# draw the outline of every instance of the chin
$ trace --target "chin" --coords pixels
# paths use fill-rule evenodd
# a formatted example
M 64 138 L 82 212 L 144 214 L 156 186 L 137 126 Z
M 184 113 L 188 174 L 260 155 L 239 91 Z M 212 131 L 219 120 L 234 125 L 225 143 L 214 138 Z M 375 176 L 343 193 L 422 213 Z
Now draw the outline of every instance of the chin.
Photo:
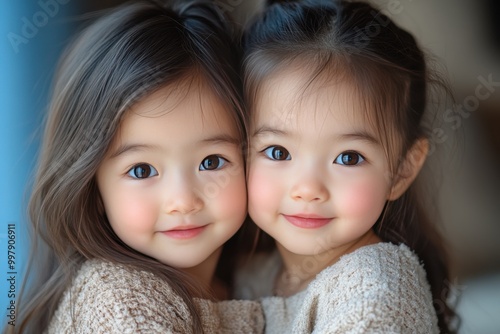
M 177 269 L 187 269 L 195 267 L 201 264 L 202 263 L 207 259 L 203 258 L 199 258 L 189 259 L 183 258 L 182 261 L 163 261 L 160 259 L 157 260 L 164 264 Z
M 313 256 L 318 254 L 322 252 L 322 251 L 318 249 L 317 245 L 304 245 L 304 243 L 300 242 L 288 242 L 282 243 L 278 241 L 283 248 L 287 250 L 287 251 L 297 255 L 308 256 Z

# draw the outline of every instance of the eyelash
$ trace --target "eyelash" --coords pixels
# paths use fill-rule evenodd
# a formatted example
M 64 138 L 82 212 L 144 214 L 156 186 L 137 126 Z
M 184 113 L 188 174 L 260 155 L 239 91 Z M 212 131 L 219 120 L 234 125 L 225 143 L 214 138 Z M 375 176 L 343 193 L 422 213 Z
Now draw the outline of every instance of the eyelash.
M 261 151 L 261 153 L 265 155 L 268 159 L 275 161 L 282 161 L 291 160 L 291 158 L 290 154 L 287 149 L 282 146 L 278 145 L 274 145 L 270 146 Z M 274 153 L 278 150 L 282 152 L 286 155 L 286 158 L 284 159 L 279 159 L 275 158 Z M 268 151 L 272 149 L 274 151 L 268 152 Z
M 145 179 L 156 176 L 158 175 L 158 171 L 152 166 L 150 164 L 144 163 L 140 163 L 135 165 L 127 171 L 127 175 L 134 179 L 140 180 Z M 135 172 L 136 172 L 138 167 L 145 167 L 147 168 L 142 168 L 142 171 L 147 170 L 145 171 L 149 170 L 149 173 L 154 173 L 154 175 L 150 175 L 143 177 L 137 176 Z
M 230 161 L 221 156 L 217 155 L 210 155 L 206 157 L 205 157 L 200 164 L 199 169 L 201 171 L 213 171 L 218 170 L 226 166 L 226 164 L 230 163 Z M 217 158 L 219 163 L 220 162 L 222 161 L 222 165 L 221 166 L 217 165 L 218 166 L 214 169 L 209 169 L 206 167 L 205 167 L 203 163 L 206 161 L 208 161 L 209 158 Z
M 155 167 L 147 163 L 138 163 L 130 168 L 127 172 L 127 175 L 133 179 L 141 180 L 153 177 L 159 175 L 159 174 Z M 203 159 L 199 166 L 199 171 L 213 171 L 218 170 L 227 165 L 230 161 L 218 155 L 209 155 Z M 218 158 L 217 164 L 218 163 L 216 167 L 212 169 L 208 166 L 204 165 L 204 162 L 209 160 L 211 158 Z M 137 173 L 143 174 L 138 176 Z M 143 175 L 148 174 L 145 176 Z
M 339 165 L 352 167 L 357 166 L 365 162 L 366 160 L 360 153 L 353 151 L 346 151 L 341 153 L 335 158 L 334 163 Z M 354 155 L 356 156 L 356 160 L 354 164 L 346 164 L 343 158 L 341 157 L 344 157 L 348 155 Z
M 343 166 L 347 166 L 351 167 L 360 165 L 366 161 L 365 157 L 359 153 L 355 151 L 346 151 L 339 154 L 335 159 L 333 163 L 338 164 Z M 278 145 L 272 145 L 259 152 L 263 154 L 269 159 L 275 161 L 284 161 L 291 160 L 290 154 L 288 150 L 282 146 Z M 349 155 L 355 155 L 355 159 L 356 161 L 352 164 L 346 163 L 344 156 L 345 157 Z M 277 151 L 281 151 L 281 154 L 287 156 L 283 159 L 276 158 L 275 153 Z

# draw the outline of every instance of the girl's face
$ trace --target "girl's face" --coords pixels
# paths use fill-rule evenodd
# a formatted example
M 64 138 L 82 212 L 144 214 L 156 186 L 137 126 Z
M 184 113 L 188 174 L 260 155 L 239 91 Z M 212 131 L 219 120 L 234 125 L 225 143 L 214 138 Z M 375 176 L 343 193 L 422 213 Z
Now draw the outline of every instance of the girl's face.
M 141 100 L 125 115 L 115 139 L 97 173 L 97 181 L 109 222 L 120 239 L 132 248 L 161 262 L 177 268 L 193 268 L 209 260 L 216 261 L 222 246 L 240 227 L 245 218 L 247 201 L 244 168 L 238 131 L 227 110 L 204 84 L 197 82 L 190 84 L 187 93 L 180 88 L 174 90 L 171 86 L 163 88 Z
M 266 80 L 260 88 L 252 119 L 248 182 L 249 214 L 256 224 L 276 240 L 281 251 L 299 255 L 319 256 L 327 252 L 335 257 L 379 239 L 374 235 L 372 228 L 380 215 L 390 192 L 389 166 L 382 145 L 374 130 L 366 121 L 355 91 L 347 84 L 323 85 L 317 81 L 308 86 L 308 76 L 299 71 L 285 70 Z

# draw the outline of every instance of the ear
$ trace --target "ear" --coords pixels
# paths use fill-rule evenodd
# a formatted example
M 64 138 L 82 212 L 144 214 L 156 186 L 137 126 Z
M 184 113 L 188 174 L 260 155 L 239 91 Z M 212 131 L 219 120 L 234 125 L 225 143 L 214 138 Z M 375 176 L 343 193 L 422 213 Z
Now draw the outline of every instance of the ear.
M 397 199 L 408 189 L 415 179 L 420 171 L 427 157 L 429 149 L 429 141 L 425 138 L 421 138 L 416 141 L 407 153 L 404 161 L 399 165 L 398 173 L 395 178 L 395 181 L 388 196 L 388 201 L 393 201 Z

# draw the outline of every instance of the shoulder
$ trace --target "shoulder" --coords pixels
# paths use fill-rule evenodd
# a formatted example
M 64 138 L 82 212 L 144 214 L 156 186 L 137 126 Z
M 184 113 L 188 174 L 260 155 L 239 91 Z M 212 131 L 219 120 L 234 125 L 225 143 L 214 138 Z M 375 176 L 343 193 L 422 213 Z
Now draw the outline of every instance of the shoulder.
M 85 262 L 74 278 L 71 285 L 64 294 L 49 326 L 49 332 L 64 332 L 79 331 L 96 333 L 143 332 L 150 332 L 155 333 L 167 330 L 185 329 L 185 324 L 190 316 L 187 307 L 179 296 L 175 294 L 167 283 L 151 273 L 137 270 L 126 266 L 95 259 Z
M 157 276 L 150 272 L 137 269 L 129 266 L 96 259 L 84 262 L 74 281 L 74 285 L 85 286 L 88 291 L 91 287 L 93 291 L 113 289 L 114 294 L 117 298 L 123 294 L 127 295 L 142 292 L 146 294 L 157 294 L 157 291 L 163 294 L 170 294 L 174 295 L 172 289 L 167 283 Z M 152 290 L 148 288 L 156 288 Z
M 389 284 L 382 284 L 381 288 L 387 287 L 391 284 L 405 284 L 406 280 L 410 279 L 417 284 L 413 287 L 428 287 L 425 271 L 416 255 L 405 244 L 397 245 L 383 242 L 367 246 L 360 248 L 355 251 L 340 258 L 338 262 L 322 271 L 317 277 L 314 282 L 319 284 L 331 282 L 333 277 L 339 279 L 335 284 L 336 286 L 344 284 L 356 284 L 372 282 L 378 282 L 377 286 L 384 282 Z M 345 278 L 351 278 L 346 281 Z
M 425 271 L 416 255 L 405 245 L 396 245 L 388 243 L 379 243 L 374 245 L 363 247 L 350 254 L 344 256 L 335 264 L 321 272 L 309 286 L 306 298 L 313 299 L 317 302 L 319 313 L 338 313 L 339 325 L 343 323 L 347 326 L 345 330 L 349 330 L 351 324 L 355 324 L 362 331 L 376 329 L 384 331 L 427 333 L 435 332 L 437 327 L 437 320 L 432 301 L 432 297 Z
M 76 276 L 71 289 L 84 299 L 91 301 L 95 298 L 102 299 L 104 295 L 109 298 L 107 303 L 121 303 L 125 301 L 129 304 L 131 308 L 146 305 L 163 305 L 166 303 L 176 305 L 183 305 L 182 299 L 174 293 L 169 284 L 152 273 L 139 270 L 123 265 L 100 260 L 91 260 L 84 263 Z

